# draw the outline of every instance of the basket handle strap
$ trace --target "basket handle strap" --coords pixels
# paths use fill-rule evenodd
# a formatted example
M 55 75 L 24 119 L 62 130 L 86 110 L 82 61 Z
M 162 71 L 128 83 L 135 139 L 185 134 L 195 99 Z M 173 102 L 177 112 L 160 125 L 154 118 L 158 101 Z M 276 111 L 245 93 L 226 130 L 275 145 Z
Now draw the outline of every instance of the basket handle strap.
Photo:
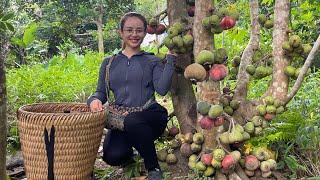
M 54 180 L 54 170 L 53 172 L 54 166 L 54 150 L 55 132 L 55 127 L 53 126 L 52 125 L 50 133 L 50 137 L 48 136 L 48 132 L 46 128 L 44 130 L 44 139 L 46 147 L 46 150 L 48 162 L 48 180 Z
M 105 78 L 106 90 L 107 101 L 109 101 L 109 97 L 110 85 L 110 68 L 113 60 L 115 59 L 116 55 L 113 55 L 109 60 L 107 65 L 106 68 L 106 74 Z

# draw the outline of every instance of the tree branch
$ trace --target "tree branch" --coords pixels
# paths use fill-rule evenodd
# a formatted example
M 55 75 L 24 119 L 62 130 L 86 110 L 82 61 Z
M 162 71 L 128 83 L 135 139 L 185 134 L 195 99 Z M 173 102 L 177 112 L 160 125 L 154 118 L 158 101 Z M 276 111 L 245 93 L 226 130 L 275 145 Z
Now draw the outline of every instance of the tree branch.
M 316 54 L 320 47 L 320 35 L 319 35 L 313 47 L 306 60 L 304 64 L 294 85 L 291 90 L 291 91 L 287 96 L 284 102 L 286 104 L 294 97 L 300 88 L 302 84 L 304 78 L 308 70 L 308 69 L 312 63 L 315 58 Z
M 260 26 L 258 22 L 259 7 L 258 0 L 250 0 L 250 7 L 251 27 L 251 31 L 249 43 L 245 49 L 241 58 L 241 61 L 237 78 L 237 85 L 235 91 L 235 95 L 234 97 L 239 100 L 245 100 L 247 96 L 247 85 L 249 81 L 249 76 L 247 72 L 246 73 L 246 68 L 251 62 L 255 50 L 257 50 L 259 46 L 259 36 Z

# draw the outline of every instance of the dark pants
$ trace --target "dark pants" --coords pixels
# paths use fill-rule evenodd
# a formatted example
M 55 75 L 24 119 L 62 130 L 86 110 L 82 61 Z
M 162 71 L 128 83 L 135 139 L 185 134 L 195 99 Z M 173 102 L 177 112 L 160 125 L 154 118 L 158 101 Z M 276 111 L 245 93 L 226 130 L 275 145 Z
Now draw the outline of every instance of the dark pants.
M 131 113 L 125 118 L 124 123 L 124 131 L 113 130 L 109 130 L 109 131 L 105 138 L 103 148 L 103 160 L 108 164 L 114 166 L 118 166 L 124 164 L 132 158 L 133 154 L 132 146 L 137 150 L 144 160 L 145 166 L 147 170 L 159 168 L 159 164 L 158 164 L 154 141 L 161 136 L 166 126 L 168 114 L 166 109 L 157 103 L 150 106 L 147 110 L 140 112 Z

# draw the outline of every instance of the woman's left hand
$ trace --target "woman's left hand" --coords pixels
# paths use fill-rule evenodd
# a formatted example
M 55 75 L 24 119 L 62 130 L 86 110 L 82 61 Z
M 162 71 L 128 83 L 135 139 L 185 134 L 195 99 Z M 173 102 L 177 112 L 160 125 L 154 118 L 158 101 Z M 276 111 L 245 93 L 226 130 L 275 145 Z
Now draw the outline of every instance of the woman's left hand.
M 169 50 L 167 54 L 173 55 L 177 57 L 179 55 L 171 50 Z

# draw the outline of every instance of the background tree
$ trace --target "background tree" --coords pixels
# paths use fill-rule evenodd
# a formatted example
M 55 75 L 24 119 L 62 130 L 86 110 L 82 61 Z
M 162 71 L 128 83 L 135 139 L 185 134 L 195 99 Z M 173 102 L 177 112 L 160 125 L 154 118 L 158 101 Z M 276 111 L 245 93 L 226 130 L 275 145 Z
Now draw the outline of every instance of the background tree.
M 7 125 L 7 97 L 6 84 L 5 61 L 8 50 L 8 39 L 6 34 L 7 30 L 14 31 L 14 29 L 11 23 L 9 22 L 13 16 L 13 14 L 12 13 L 4 12 L 4 8 L 8 5 L 4 3 L 0 3 L 1 7 L 0 12 L 0 134 L 0 178 L 1 180 L 5 180 L 6 178 L 6 157 Z

